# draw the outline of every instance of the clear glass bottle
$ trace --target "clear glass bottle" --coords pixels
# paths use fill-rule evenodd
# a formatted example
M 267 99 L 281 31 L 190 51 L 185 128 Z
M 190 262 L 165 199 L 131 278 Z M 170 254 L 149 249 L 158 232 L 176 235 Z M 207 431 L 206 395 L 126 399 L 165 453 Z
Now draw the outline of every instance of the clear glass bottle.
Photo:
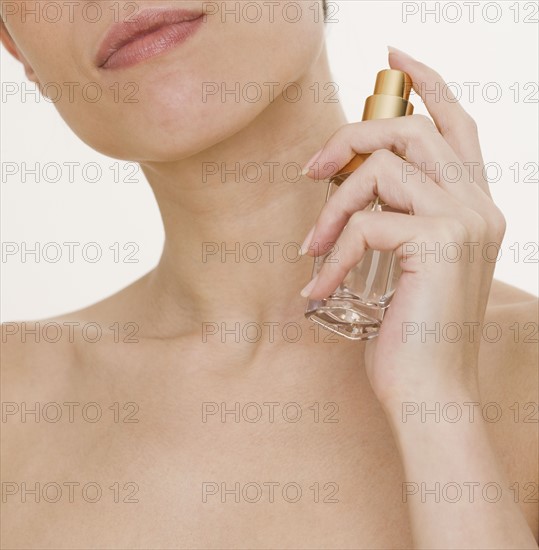
M 367 340 L 376 337 L 393 296 L 401 271 L 394 252 L 367 250 L 362 260 L 350 271 L 345 279 L 332 295 L 322 300 L 309 300 L 304 316 L 329 330 L 350 339 L 357 340 Z M 413 111 L 413 105 L 408 101 L 412 85 L 411 77 L 402 71 L 389 69 L 378 72 L 374 94 L 367 99 L 362 120 L 369 120 L 411 115 Z M 369 154 L 357 154 L 348 165 L 330 179 L 326 199 L 326 203 L 333 193 L 344 180 L 368 158 Z M 379 212 L 393 210 L 377 197 L 366 209 Z M 317 274 L 331 251 L 325 255 L 317 257 L 314 262 L 313 277 Z

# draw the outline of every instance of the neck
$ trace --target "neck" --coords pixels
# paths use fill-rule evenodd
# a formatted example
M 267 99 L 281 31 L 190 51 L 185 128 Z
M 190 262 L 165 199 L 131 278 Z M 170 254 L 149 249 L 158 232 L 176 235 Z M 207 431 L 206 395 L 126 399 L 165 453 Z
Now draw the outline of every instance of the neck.
M 166 238 L 161 262 L 147 280 L 152 304 L 160 310 L 159 318 L 168 320 L 184 330 L 198 330 L 201 322 L 278 322 L 297 317 L 305 302 L 298 293 L 309 280 L 312 268 L 312 258 L 299 258 L 299 246 L 314 223 L 324 201 L 327 185 L 300 176 L 301 168 L 324 143 L 336 129 L 346 123 L 340 104 L 324 102 L 323 84 L 332 80 L 324 50 L 319 58 L 297 83 L 303 92 L 301 100 L 294 103 L 278 97 L 248 127 L 209 149 L 181 161 L 162 163 L 143 163 L 142 168 L 154 192 L 162 214 Z M 320 97 L 315 100 L 312 86 L 320 82 Z

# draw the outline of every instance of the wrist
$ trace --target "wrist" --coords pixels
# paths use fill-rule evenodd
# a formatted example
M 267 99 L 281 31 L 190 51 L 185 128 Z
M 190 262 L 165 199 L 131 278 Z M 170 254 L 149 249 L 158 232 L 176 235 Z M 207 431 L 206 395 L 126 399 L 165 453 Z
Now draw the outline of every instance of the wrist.
M 454 378 L 446 382 L 439 380 L 435 383 L 417 385 L 412 388 L 401 387 L 397 390 L 386 393 L 380 401 L 382 407 L 393 429 L 397 430 L 419 424 L 424 424 L 428 422 L 439 424 L 444 422 L 451 424 L 464 421 L 477 422 L 477 409 L 481 404 L 477 383 L 459 384 Z

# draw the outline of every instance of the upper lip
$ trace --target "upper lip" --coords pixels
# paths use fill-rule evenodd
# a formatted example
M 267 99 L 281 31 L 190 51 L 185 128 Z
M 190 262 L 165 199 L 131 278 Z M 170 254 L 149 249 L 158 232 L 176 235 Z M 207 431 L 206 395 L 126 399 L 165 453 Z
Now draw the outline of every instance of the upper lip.
M 114 53 L 121 49 L 125 45 L 139 38 L 154 32 L 163 26 L 196 20 L 203 15 L 203 11 L 183 10 L 147 9 L 134 16 L 128 21 L 113 24 L 107 33 L 100 46 L 96 56 L 95 62 L 98 67 L 102 67 Z

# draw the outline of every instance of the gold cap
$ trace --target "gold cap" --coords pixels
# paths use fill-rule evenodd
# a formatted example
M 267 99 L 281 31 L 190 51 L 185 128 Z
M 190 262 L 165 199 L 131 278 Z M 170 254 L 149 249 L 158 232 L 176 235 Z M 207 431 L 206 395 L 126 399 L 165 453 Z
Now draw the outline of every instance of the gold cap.
M 386 69 L 379 72 L 377 76 L 374 92 L 374 94 L 396 95 L 405 99 L 408 101 L 412 87 L 412 81 L 408 74 L 398 70 L 390 69 Z
M 412 81 L 409 75 L 401 71 L 392 69 L 387 69 L 379 72 L 377 76 L 374 92 L 374 94 L 367 99 L 363 116 L 363 120 L 367 120 L 391 118 L 410 115 L 413 111 L 413 105 L 408 101 L 412 87 Z
M 366 101 L 362 120 L 384 119 L 410 115 L 414 112 L 414 107 L 409 100 L 412 87 L 412 80 L 410 76 L 402 71 L 391 69 L 386 69 L 379 72 L 377 76 L 374 92 Z M 337 185 L 340 185 L 348 176 L 352 172 L 360 166 L 370 155 L 370 153 L 363 153 L 355 156 L 347 165 L 330 179 Z

